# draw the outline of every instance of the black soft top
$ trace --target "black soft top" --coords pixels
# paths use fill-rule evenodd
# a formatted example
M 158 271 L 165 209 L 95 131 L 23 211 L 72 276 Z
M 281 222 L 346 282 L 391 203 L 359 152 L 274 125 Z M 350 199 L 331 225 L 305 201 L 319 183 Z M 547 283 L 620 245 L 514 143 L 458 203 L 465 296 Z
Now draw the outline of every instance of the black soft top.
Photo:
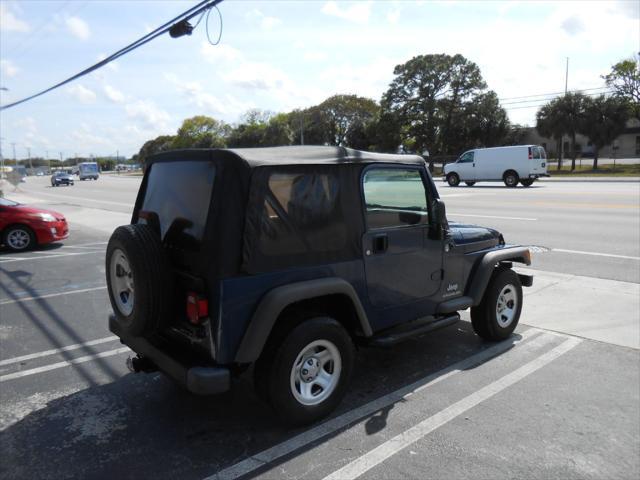
M 362 163 L 394 163 L 418 165 L 424 165 L 424 159 L 416 155 L 384 154 L 366 152 L 343 147 L 327 146 L 284 146 L 282 147 L 252 148 L 222 149 L 188 149 L 174 150 L 157 154 L 149 157 L 149 162 L 154 163 L 160 161 L 193 160 L 197 158 L 204 159 L 209 154 L 211 159 L 220 159 L 234 157 L 242 161 L 250 168 L 273 165 L 323 164 Z

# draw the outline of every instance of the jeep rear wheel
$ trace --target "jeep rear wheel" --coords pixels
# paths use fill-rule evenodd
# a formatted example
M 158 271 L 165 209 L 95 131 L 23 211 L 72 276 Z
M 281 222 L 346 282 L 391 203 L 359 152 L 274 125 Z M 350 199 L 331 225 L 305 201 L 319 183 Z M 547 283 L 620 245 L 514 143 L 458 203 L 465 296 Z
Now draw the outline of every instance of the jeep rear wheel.
M 275 348 L 267 349 L 255 369 L 255 382 L 261 396 L 266 397 L 283 421 L 293 425 L 302 425 L 311 423 L 329 414 L 339 403 L 345 394 L 353 368 L 354 358 L 354 347 L 349 335 L 339 322 L 329 317 L 316 317 L 301 323 L 292 329 Z
M 459 185 L 460 181 L 460 180 L 459 176 L 455 173 L 449 173 L 446 178 L 449 185 L 449 186 L 453 187 L 457 187 Z
M 508 338 L 514 331 L 518 323 L 522 307 L 522 288 L 518 276 L 513 270 L 503 267 L 497 267 L 488 285 L 481 303 L 471 309 L 471 317 L 474 330 L 483 339 L 491 341 L 499 341 Z
M 109 296 L 113 310 L 122 328 L 132 335 L 140 335 L 156 331 L 168 321 L 172 311 L 170 302 L 172 277 L 160 239 L 156 232 L 148 225 L 137 224 L 118 227 L 112 235 L 107 246 L 106 263 L 106 273 Z

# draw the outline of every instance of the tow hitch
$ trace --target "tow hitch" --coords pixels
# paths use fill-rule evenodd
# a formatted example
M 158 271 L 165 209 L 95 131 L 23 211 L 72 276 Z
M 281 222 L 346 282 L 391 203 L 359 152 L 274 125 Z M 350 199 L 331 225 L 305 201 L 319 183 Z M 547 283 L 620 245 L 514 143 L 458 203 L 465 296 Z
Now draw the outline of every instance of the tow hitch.
M 148 373 L 154 372 L 158 370 L 157 366 L 150 360 L 148 358 L 138 355 L 135 357 L 128 357 L 126 361 L 127 368 L 133 373 L 137 373 L 141 372 Z

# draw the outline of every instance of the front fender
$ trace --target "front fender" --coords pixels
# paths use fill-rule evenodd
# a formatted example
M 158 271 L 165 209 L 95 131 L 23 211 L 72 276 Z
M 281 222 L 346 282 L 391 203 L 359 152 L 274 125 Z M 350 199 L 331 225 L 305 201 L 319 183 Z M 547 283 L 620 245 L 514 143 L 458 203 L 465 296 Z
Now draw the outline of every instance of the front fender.
M 484 293 L 493 273 L 495 266 L 500 262 L 515 262 L 522 263 L 527 265 L 531 265 L 531 255 L 530 250 L 526 247 L 518 246 L 516 247 L 505 247 L 497 248 L 486 253 L 479 261 L 473 271 L 473 278 L 463 297 L 459 297 L 440 303 L 437 308 L 437 313 L 447 313 L 460 310 L 479 305 L 481 303 Z M 532 277 L 527 276 L 523 286 L 531 286 L 532 282 Z

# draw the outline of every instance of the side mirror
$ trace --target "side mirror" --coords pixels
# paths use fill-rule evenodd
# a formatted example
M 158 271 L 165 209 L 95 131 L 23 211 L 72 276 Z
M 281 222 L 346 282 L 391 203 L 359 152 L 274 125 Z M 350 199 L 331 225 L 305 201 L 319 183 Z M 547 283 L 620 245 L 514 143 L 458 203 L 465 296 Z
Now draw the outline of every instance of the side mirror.
M 432 220 L 431 222 L 432 238 L 440 239 L 444 238 L 445 234 L 448 230 L 448 224 L 446 216 L 446 210 L 444 202 L 440 199 L 435 199 L 432 206 Z

